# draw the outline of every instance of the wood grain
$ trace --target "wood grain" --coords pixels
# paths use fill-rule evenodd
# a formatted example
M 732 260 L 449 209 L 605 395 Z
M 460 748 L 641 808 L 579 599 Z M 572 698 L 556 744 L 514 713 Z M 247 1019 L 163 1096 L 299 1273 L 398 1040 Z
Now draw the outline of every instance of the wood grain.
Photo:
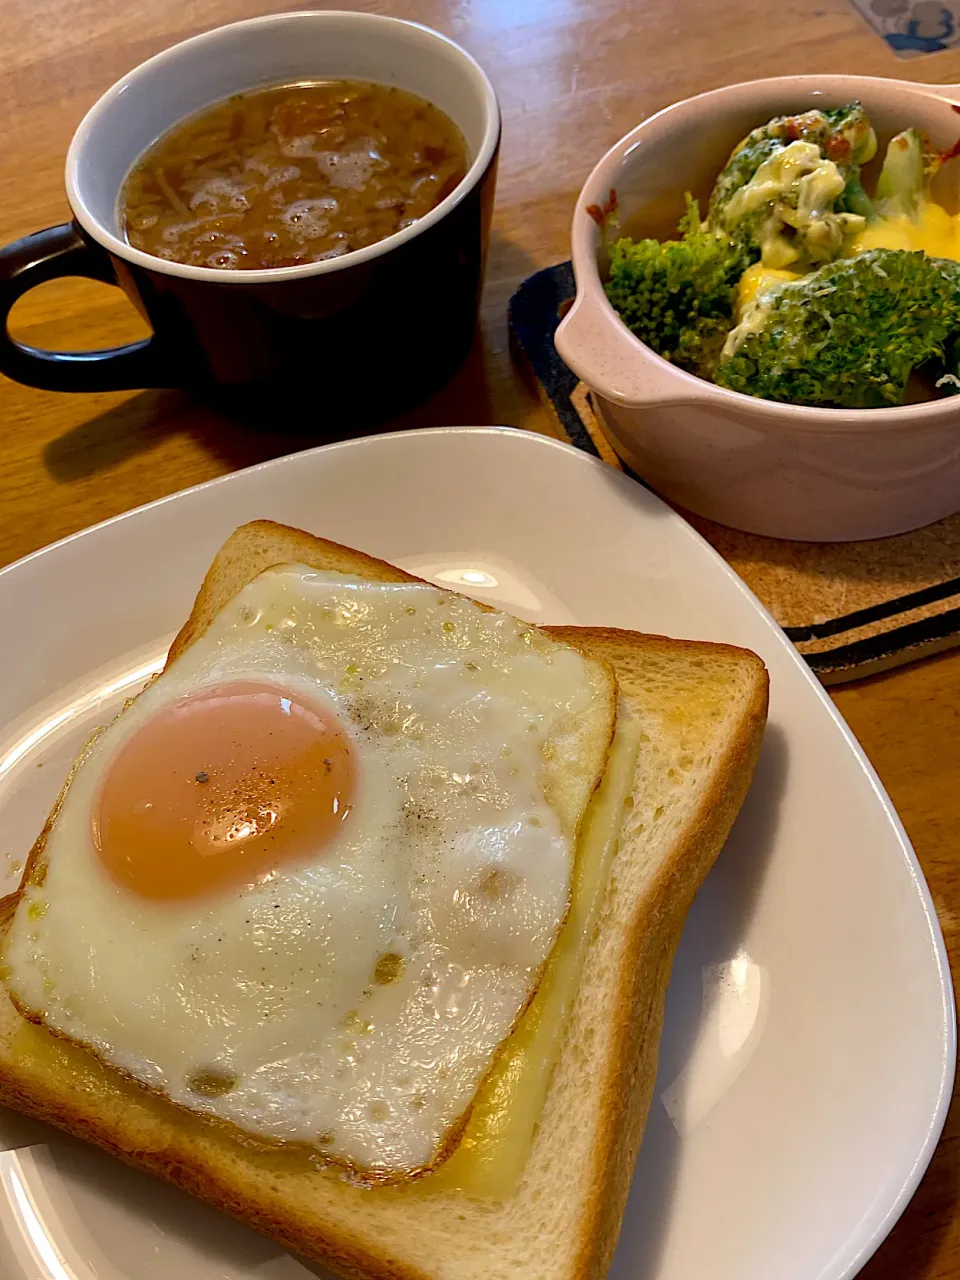
M 933 82 L 960 81 L 960 51 L 900 63 L 843 0 L 783 0 L 776 5 L 750 0 L 590 0 L 420 0 L 385 0 L 376 8 L 433 25 L 463 43 L 486 66 L 502 99 L 506 132 L 481 333 L 467 365 L 438 396 L 389 426 L 506 422 L 550 433 L 549 420 L 511 363 L 504 310 L 510 293 L 529 272 L 566 257 L 569 220 L 577 190 L 598 155 L 638 121 L 669 101 L 733 81 L 774 74 L 854 71 Z M 178 393 L 151 392 L 69 397 L 30 390 L 0 379 L 0 565 L 117 512 L 254 461 L 352 432 L 350 422 L 325 423 L 321 404 L 307 434 L 292 432 L 284 422 L 245 427 Z M 0 48 L 0 243 L 68 217 L 62 179 L 64 149 L 82 114 L 114 79 L 160 48 L 210 26 L 284 7 L 245 0 L 188 0 L 176 5 L 104 0 L 3 0 Z M 834 699 L 878 769 L 911 835 L 934 893 L 954 967 L 960 956 L 960 654 L 843 688 Z M 960 1276 L 960 1114 L 955 1106 L 929 1173 L 897 1228 L 862 1274 L 869 1280 L 936 1280 Z M 19 304 L 14 317 L 17 336 L 44 347 L 108 346 L 140 335 L 140 322 L 117 290 L 84 282 L 64 282 L 40 288 Z

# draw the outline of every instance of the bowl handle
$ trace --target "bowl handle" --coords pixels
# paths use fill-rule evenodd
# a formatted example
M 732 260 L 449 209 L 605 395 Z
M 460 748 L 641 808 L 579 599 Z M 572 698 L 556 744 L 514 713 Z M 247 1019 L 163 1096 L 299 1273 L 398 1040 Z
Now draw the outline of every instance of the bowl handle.
M 908 85 L 912 89 L 928 93 L 932 96 L 946 99 L 954 103 L 960 104 L 960 83 L 938 84 L 919 84 L 915 82 L 902 81 L 901 84 Z
M 569 311 L 556 330 L 554 342 L 561 359 L 593 391 L 614 404 L 632 407 L 695 404 L 709 398 L 709 384 L 703 383 L 703 391 L 698 390 L 694 379 L 662 359 L 640 343 L 609 311 L 606 302 L 580 291 Z

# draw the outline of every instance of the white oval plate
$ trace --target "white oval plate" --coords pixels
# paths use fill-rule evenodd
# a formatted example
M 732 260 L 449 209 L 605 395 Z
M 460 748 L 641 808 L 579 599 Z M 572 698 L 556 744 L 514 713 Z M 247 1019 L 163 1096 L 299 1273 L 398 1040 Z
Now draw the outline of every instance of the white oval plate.
M 0 572 L 0 831 L 0 854 L 22 859 L 83 736 L 158 666 L 216 548 L 237 524 L 256 517 L 275 518 L 342 541 L 539 621 L 611 625 L 746 645 L 763 656 L 771 676 L 770 723 L 756 779 L 735 831 L 692 909 L 671 982 L 658 1083 L 611 1277 L 615 1280 L 838 1280 L 853 1275 L 885 1236 L 919 1181 L 942 1127 L 955 1066 L 955 1016 L 943 944 L 925 882 L 898 818 L 870 766 L 821 689 L 769 615 L 693 529 L 641 486 L 571 448 L 526 433 L 497 429 L 448 429 L 366 438 L 283 458 L 173 496 L 70 538 Z M 7 1114 L 0 1125 L 0 1275 L 15 1280 L 285 1280 L 324 1274 L 174 1190 L 38 1125 Z

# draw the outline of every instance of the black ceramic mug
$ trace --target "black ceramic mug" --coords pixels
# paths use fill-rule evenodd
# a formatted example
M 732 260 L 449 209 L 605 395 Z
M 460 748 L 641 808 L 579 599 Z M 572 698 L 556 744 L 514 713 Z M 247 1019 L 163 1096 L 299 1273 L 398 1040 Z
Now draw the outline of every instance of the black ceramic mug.
M 371 401 L 382 411 L 428 393 L 442 382 L 465 356 L 473 337 L 489 232 L 500 132 L 500 114 L 493 89 L 478 63 L 446 37 L 416 24 L 365 13 L 320 11 L 272 15 L 215 29 L 170 48 L 139 66 L 107 91 L 85 116 L 72 141 L 66 163 L 66 190 L 75 221 L 38 232 L 0 250 L 0 372 L 29 386 L 62 391 L 94 391 L 152 387 L 220 388 L 244 394 L 275 388 L 300 393 L 301 401 L 341 407 Z M 467 144 L 468 170 L 460 184 L 425 217 L 374 245 L 325 262 L 281 269 L 233 271 L 168 262 L 131 247 L 120 233 L 119 194 L 131 166 L 153 142 L 176 122 L 231 95 L 266 85 L 328 78 L 352 78 L 399 86 L 433 102 L 457 124 Z M 16 300 L 35 285 L 60 276 L 84 276 L 121 286 L 154 330 L 151 337 L 113 350 L 74 353 L 43 351 L 16 343 L 8 332 L 7 317 Z

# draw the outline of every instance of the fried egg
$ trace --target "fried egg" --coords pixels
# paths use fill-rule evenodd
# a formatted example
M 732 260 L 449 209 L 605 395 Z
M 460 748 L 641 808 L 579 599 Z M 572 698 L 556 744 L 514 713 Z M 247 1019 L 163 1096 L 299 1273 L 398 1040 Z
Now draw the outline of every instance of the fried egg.
M 255 1141 L 306 1145 L 362 1180 L 398 1180 L 443 1159 L 497 1050 L 530 1000 L 568 908 L 578 825 L 603 767 L 613 728 L 614 680 L 604 667 L 537 629 L 424 583 L 381 583 L 289 565 L 263 573 L 235 596 L 200 636 L 86 750 L 78 762 L 15 913 L 3 954 L 3 979 L 23 1012 L 179 1106 L 226 1123 Z

